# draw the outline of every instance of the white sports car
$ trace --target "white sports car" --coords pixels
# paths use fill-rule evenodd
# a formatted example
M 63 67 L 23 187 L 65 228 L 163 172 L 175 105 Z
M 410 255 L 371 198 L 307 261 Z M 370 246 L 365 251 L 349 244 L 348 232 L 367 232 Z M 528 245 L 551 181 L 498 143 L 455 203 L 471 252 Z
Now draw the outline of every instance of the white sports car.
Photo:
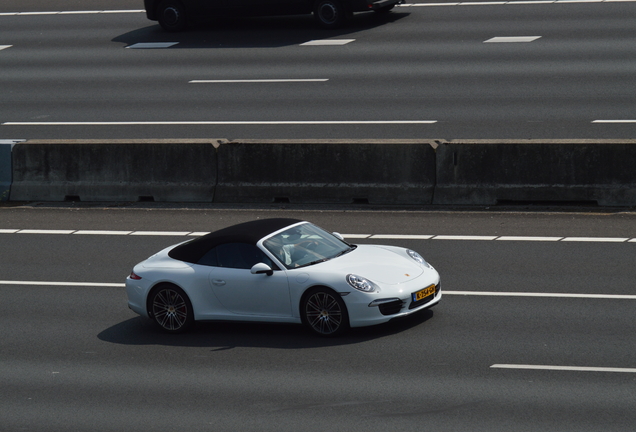
M 184 331 L 196 321 L 217 320 L 303 323 L 315 333 L 325 336 L 337 335 L 350 327 L 362 327 L 381 323 L 417 312 L 435 305 L 441 300 L 440 277 L 436 270 L 415 251 L 392 246 L 347 244 L 339 233 L 330 233 L 308 222 L 292 219 L 264 219 L 235 225 L 165 249 L 136 265 L 126 281 L 129 308 L 142 316 L 153 319 L 165 331 L 175 333 Z

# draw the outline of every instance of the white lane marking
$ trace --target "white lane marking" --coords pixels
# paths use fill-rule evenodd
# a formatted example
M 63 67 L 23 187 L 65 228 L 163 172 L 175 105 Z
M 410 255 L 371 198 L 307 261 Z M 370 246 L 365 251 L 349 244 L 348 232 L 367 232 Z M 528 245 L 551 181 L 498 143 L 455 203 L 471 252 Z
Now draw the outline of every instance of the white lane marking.
M 457 6 L 460 4 L 458 3 L 412 3 L 408 4 L 404 3 L 406 4 L 399 4 L 395 6 L 400 7 L 433 7 L 452 6 Z
M 68 286 L 91 287 L 125 287 L 125 283 L 106 283 L 84 282 L 62 282 L 40 281 L 18 281 L 0 280 L 0 285 L 13 285 L 36 286 Z
M 12 47 L 12 45 L 0 45 L 0 51 L 8 48 Z
M 8 12 L 0 13 L 0 16 L 27 16 L 50 15 L 68 15 L 91 14 L 112 14 L 135 13 L 145 13 L 145 10 L 93 10 L 89 11 L 51 11 L 29 12 Z
M 457 291 L 450 291 L 444 290 L 443 295 L 450 295 L 492 296 L 511 297 L 566 298 L 601 299 L 621 299 L 636 300 L 636 295 L 618 295 L 602 294 L 544 293 L 522 293 L 500 292 Z M 125 287 L 125 283 L 110 283 L 88 282 L 71 282 L 49 281 L 26 281 L 0 280 L 0 285 L 40 286 L 58 286 L 91 287 Z
M 635 0 L 515 0 L 511 1 L 486 1 L 482 2 L 476 1 L 443 3 L 407 3 L 395 6 L 400 7 L 434 7 L 457 6 L 469 6 L 492 5 L 530 5 L 553 4 L 589 3 L 600 3 L 623 2 L 634 2 Z
M 355 41 L 355 39 L 326 39 L 322 40 L 313 40 L 300 44 L 300 46 L 335 46 L 344 45 Z
M 459 6 L 499 5 L 529 5 L 552 4 L 590 3 L 636 2 L 636 0 L 518 0 L 516 1 L 511 1 L 475 2 L 477 1 L 465 2 L 435 3 L 411 3 L 396 5 L 398 7 L 436 7 Z M 49 15 L 70 15 L 93 14 L 115 14 L 138 13 L 145 13 L 146 11 L 142 9 L 134 10 L 102 10 L 80 11 L 51 11 L 29 12 L 1 12 L 0 16 L 26 16 Z
M 180 232 L 160 231 L 135 231 L 130 234 L 132 236 L 187 236 L 191 233 L 189 232 Z
M 194 84 L 211 83 L 287 83 L 310 82 L 325 82 L 330 79 L 240 79 L 238 80 L 192 80 L 188 82 Z
M 505 297 L 532 297 L 555 298 L 573 298 L 596 299 L 605 299 L 616 300 L 618 299 L 625 300 L 623 299 L 636 300 L 636 295 L 592 294 L 560 293 L 547 293 L 525 292 L 498 292 L 476 291 L 452 291 L 444 290 L 443 295 L 474 296 L 482 296 Z
M 507 37 L 494 37 L 490 39 L 484 41 L 483 43 L 526 43 L 534 41 L 542 37 L 540 36 L 517 36 L 511 37 L 505 36 Z
M 501 236 L 495 240 L 508 241 L 541 241 L 546 242 L 555 241 L 559 241 L 563 239 L 563 237 L 542 237 L 522 236 Z
M 178 44 L 180 42 L 144 42 L 140 43 L 136 43 L 132 45 L 127 46 L 124 48 L 131 49 L 155 49 L 168 48 Z
M 629 373 L 636 373 L 636 368 L 625 368 L 603 367 L 593 367 L 571 366 L 545 365 L 535 365 L 513 364 L 493 364 L 489 368 L 508 369 L 540 370 L 576 371 L 593 372 L 606 372 Z
M 392 234 L 341 234 L 344 238 L 357 239 L 406 240 L 404 239 L 425 240 L 457 240 L 480 241 L 522 241 L 545 242 L 584 242 L 607 243 L 636 243 L 636 238 L 600 237 L 551 237 L 529 236 L 488 236 L 466 235 L 446 235 Z M 164 231 L 136 231 L 114 230 L 50 230 L 28 229 L 0 229 L 0 234 L 53 234 L 66 235 L 70 234 L 77 235 L 124 235 L 147 236 L 202 236 L 210 233 L 208 232 Z
M 561 241 L 568 242 L 627 242 L 630 238 L 611 238 L 591 237 L 566 237 Z
M 438 235 L 433 237 L 433 239 L 438 240 L 470 240 L 485 241 L 489 241 L 497 239 L 497 236 L 475 236 L 469 235 L 471 236 L 449 235 Z
M 101 12 L 97 10 L 86 10 L 84 11 L 61 11 L 57 14 L 62 15 L 71 15 L 90 14 L 98 14 Z
M 23 230 L 19 230 L 18 233 L 23 234 L 53 234 L 60 235 L 71 234 L 77 230 L 45 230 L 29 229 L 25 229 Z
M 372 235 L 368 238 L 377 239 L 429 239 L 433 237 L 433 235 L 393 235 L 379 234 L 375 234 L 377 235 Z
M 595 120 L 591 122 L 594 123 L 604 123 L 617 124 L 621 124 L 636 123 L 636 119 L 626 119 L 624 120 Z
M 78 230 L 73 233 L 73 235 L 128 235 L 132 233 L 132 231 L 124 231 L 102 230 Z
M 245 125 L 357 125 L 362 124 L 375 125 L 398 124 L 432 124 L 437 123 L 437 120 L 394 120 L 384 121 L 380 120 L 356 121 L 351 121 L 163 121 L 148 121 L 134 122 L 130 121 L 116 122 L 5 122 L 0 124 L 4 126 L 119 126 L 142 125 Z

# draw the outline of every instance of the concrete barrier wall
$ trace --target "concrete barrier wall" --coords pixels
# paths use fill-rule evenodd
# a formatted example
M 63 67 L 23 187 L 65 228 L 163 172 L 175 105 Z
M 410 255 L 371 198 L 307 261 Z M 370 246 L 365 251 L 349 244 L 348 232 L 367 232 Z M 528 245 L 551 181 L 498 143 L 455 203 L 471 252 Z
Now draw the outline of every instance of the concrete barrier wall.
M 127 201 L 148 200 L 172 202 L 213 202 L 217 174 L 216 149 L 218 142 L 208 140 L 174 141 L 96 141 L 86 140 L 82 141 L 28 141 L 13 148 L 13 181 L 10 197 L 12 201 L 60 201 L 68 200 L 95 201 Z
M 0 143 L 0 201 L 8 201 L 12 182 L 12 173 L 11 150 L 12 144 L 6 143 Z
M 10 147 L 0 145 L 0 195 L 10 188 L 11 201 L 137 201 L 141 199 L 173 202 L 257 203 L 285 202 L 296 203 L 356 203 L 422 205 L 493 205 L 504 202 L 593 202 L 605 206 L 636 206 L 636 140 L 552 141 L 533 140 L 513 141 L 480 141 L 384 140 L 380 141 L 290 140 L 265 141 L 247 140 L 118 140 L 90 141 L 30 141 Z
M 340 203 L 367 202 L 373 204 L 431 204 L 435 180 L 435 144 L 427 141 L 279 141 L 265 141 L 243 140 L 224 144 L 219 149 L 219 174 L 215 202 L 261 202 Z
M 568 140 L 544 141 L 540 140 L 506 141 L 452 141 L 441 143 L 437 150 L 437 179 L 434 204 L 492 205 L 503 202 L 535 201 L 592 202 L 607 206 L 636 206 L 636 140 L 613 141 L 609 140 Z

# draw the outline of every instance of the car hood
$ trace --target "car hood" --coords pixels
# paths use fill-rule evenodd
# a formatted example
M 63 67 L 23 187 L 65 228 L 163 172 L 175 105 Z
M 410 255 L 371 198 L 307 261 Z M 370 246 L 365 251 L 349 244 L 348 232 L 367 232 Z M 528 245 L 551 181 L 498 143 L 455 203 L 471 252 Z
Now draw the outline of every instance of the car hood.
M 358 245 L 356 249 L 344 255 L 314 266 L 312 270 L 332 272 L 342 274 L 353 274 L 369 279 L 374 282 L 390 285 L 403 283 L 418 277 L 424 272 L 423 266 L 407 256 L 404 249 L 370 245 Z

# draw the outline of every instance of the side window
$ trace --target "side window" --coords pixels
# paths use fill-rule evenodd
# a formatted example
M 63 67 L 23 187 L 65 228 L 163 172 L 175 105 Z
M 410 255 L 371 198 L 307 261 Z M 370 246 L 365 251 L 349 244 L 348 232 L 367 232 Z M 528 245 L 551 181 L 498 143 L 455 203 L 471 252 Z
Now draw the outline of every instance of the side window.
M 278 269 L 272 262 L 260 249 L 253 245 L 242 243 L 228 243 L 217 246 L 209 251 L 199 260 L 198 264 L 230 268 L 243 269 L 251 269 L 252 265 L 263 262 L 274 269 Z
M 215 266 L 215 267 L 219 266 L 217 256 L 217 248 L 213 248 L 207 252 L 204 256 L 200 258 L 197 264 L 209 266 Z

